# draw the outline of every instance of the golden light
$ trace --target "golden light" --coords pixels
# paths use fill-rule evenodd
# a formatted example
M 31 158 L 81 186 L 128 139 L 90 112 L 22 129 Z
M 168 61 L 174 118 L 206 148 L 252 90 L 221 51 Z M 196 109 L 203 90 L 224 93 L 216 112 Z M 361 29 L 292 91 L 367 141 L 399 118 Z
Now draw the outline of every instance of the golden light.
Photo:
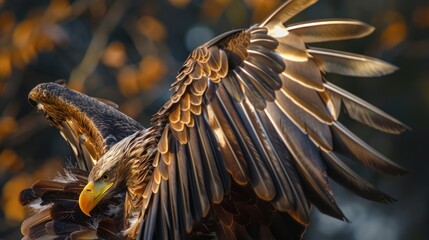
M 128 96 L 133 95 L 139 92 L 139 86 L 137 80 L 137 74 L 138 76 L 137 69 L 133 66 L 127 66 L 123 68 L 119 71 L 118 78 L 118 84 L 120 91 L 124 96 Z
M 143 16 L 138 20 L 137 24 L 137 28 L 140 33 L 150 39 L 154 41 L 162 41 L 165 37 L 167 33 L 167 32 L 164 26 L 160 21 L 155 18 L 151 16 Z
M 117 68 L 121 67 L 125 64 L 126 60 L 125 46 L 124 46 L 122 42 L 116 41 L 111 43 L 110 43 L 105 50 L 102 58 L 102 62 L 107 66 Z
M 146 90 L 152 87 L 160 80 L 164 77 L 167 71 L 167 68 L 165 64 L 162 59 L 156 56 L 153 56 L 149 55 L 145 57 L 144 57 L 140 63 L 139 66 L 139 83 L 140 87 L 142 90 Z

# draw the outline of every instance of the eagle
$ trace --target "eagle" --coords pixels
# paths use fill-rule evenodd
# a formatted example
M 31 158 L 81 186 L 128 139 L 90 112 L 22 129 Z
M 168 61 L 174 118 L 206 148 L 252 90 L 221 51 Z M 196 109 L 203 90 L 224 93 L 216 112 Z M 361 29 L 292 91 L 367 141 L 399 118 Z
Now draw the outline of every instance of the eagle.
M 362 99 L 327 81 L 326 73 L 357 77 L 376 77 L 394 72 L 397 68 L 387 62 L 358 54 L 312 47 L 311 43 L 334 41 L 361 38 L 371 33 L 374 28 L 362 22 L 348 19 L 328 19 L 286 24 L 288 20 L 316 2 L 316 0 L 290 0 L 285 2 L 262 22 L 245 29 L 237 29 L 220 35 L 196 48 L 185 61 L 171 86 L 171 97 L 152 117 L 150 126 L 145 127 L 119 111 L 112 102 L 94 98 L 70 89 L 60 83 L 42 83 L 29 92 L 29 100 L 66 139 L 77 159 L 77 166 L 65 169 L 63 175 L 51 180 L 40 180 L 31 187 L 22 191 L 20 197 L 21 204 L 35 209 L 34 213 L 23 222 L 21 229 L 24 239 L 294 239 L 301 239 L 310 221 L 310 212 L 313 207 L 325 214 L 341 220 L 347 219 L 336 202 L 329 181 L 333 180 L 360 197 L 378 202 L 387 203 L 395 200 L 362 178 L 347 165 L 348 160 L 354 161 L 376 171 L 392 175 L 402 175 L 407 171 L 381 154 L 358 137 L 339 122 L 339 113 L 344 112 L 352 119 L 385 133 L 398 134 L 410 128 Z

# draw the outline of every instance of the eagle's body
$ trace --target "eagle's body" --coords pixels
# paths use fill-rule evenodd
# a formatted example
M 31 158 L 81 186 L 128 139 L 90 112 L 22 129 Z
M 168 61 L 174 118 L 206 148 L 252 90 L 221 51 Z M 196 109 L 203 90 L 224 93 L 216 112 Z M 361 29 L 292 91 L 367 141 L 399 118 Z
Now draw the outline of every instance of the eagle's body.
M 284 22 L 315 2 L 314 0 L 291 0 L 284 4 L 264 21 L 248 29 L 236 30 L 224 34 L 196 48 L 185 62 L 172 86 L 172 96 L 154 116 L 150 126 L 146 129 L 110 106 L 54 83 L 41 84 L 31 91 L 29 98 L 62 133 L 73 148 L 82 169 L 90 171 L 86 185 L 68 189 L 64 184 L 77 181 L 70 179 L 66 183 L 48 182 L 57 188 L 44 188 L 39 184 L 21 196 L 25 205 L 38 197 L 55 206 L 65 201 L 72 202 L 74 208 L 64 216 L 55 212 L 39 214 L 43 221 L 34 216 L 23 223 L 23 234 L 32 239 L 32 229 L 38 229 L 37 236 L 79 234 L 103 238 L 120 237 L 154 239 L 210 238 L 216 236 L 221 239 L 300 239 L 310 220 L 309 213 L 313 205 L 322 212 L 340 219 L 346 219 L 335 202 L 328 180 L 330 178 L 364 198 L 385 203 L 393 200 L 361 178 L 342 162 L 347 157 L 375 170 L 394 175 L 405 173 L 403 169 L 370 147 L 337 121 L 341 108 L 345 109 L 350 117 L 378 130 L 396 134 L 407 129 L 405 125 L 361 99 L 326 81 L 325 72 L 354 76 L 380 76 L 394 71 L 395 67 L 382 61 L 360 55 L 309 47 L 307 43 L 350 39 L 365 36 L 374 29 L 359 21 L 338 19 L 314 21 L 283 26 Z M 117 227 L 106 235 L 106 222 Z M 65 225 L 60 230 L 50 227 L 52 222 Z M 69 193 L 68 198 L 57 198 L 59 192 Z M 111 200 L 114 212 L 105 209 Z M 81 228 L 67 228 L 68 224 Z

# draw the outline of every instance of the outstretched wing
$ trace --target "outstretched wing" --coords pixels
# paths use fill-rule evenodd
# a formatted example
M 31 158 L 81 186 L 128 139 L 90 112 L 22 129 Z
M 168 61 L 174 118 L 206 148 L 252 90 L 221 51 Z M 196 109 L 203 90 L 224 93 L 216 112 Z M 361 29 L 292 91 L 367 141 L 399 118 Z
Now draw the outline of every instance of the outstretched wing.
M 143 239 L 164 238 L 180 238 L 187 234 L 201 234 L 199 225 L 204 225 L 205 219 L 216 219 L 220 229 L 214 229 L 228 238 L 243 238 L 251 236 L 271 236 L 279 238 L 298 238 L 309 221 L 310 206 L 314 205 L 322 212 L 340 219 L 346 219 L 336 203 L 328 181 L 331 178 L 362 197 L 379 202 L 391 202 L 392 198 L 378 190 L 360 177 L 344 164 L 343 159 L 351 159 L 377 171 L 395 175 L 404 174 L 404 170 L 365 143 L 337 120 L 342 106 L 351 118 L 381 131 L 396 134 L 406 130 L 406 126 L 370 104 L 325 80 L 325 72 L 354 76 L 379 76 L 393 72 L 397 68 L 385 62 L 356 54 L 308 47 L 306 43 L 357 38 L 369 34 L 373 28 L 359 21 L 339 19 L 306 22 L 285 27 L 282 23 L 315 2 L 315 0 L 289 0 L 261 24 L 245 30 L 236 30 L 220 36 L 194 50 L 184 64 L 172 86 L 173 96 L 153 118 L 151 136 L 157 150 L 152 154 L 153 164 L 153 174 L 141 196 L 144 205 L 140 218 L 143 222 L 139 231 Z M 136 179 L 143 179 L 137 172 Z
M 90 171 L 98 159 L 113 145 L 124 138 L 144 128 L 139 123 L 112 107 L 113 104 L 104 100 L 101 101 L 67 88 L 60 84 L 54 83 L 44 83 L 35 87 L 29 94 L 29 99 L 30 103 L 43 113 L 47 120 L 59 130 L 61 134 L 68 143 L 76 157 L 79 168 Z
M 98 159 L 115 143 L 143 128 L 140 124 L 114 108 L 111 103 L 107 104 L 88 96 L 69 89 L 60 84 L 54 83 L 44 83 L 35 87 L 29 94 L 29 101 L 43 113 L 50 123 L 58 128 L 62 135 L 70 145 L 78 161 L 79 169 L 66 169 L 64 175 L 51 180 L 42 180 L 35 183 L 31 188 L 23 190 L 20 195 L 21 205 L 31 207 L 36 213 L 24 220 L 21 226 L 21 231 L 25 239 L 67 238 L 76 239 L 120 239 L 123 222 L 123 210 L 124 194 L 120 193 L 104 201 L 92 214 L 92 218 L 87 216 L 80 210 L 78 202 L 79 195 L 86 184 L 89 171 Z

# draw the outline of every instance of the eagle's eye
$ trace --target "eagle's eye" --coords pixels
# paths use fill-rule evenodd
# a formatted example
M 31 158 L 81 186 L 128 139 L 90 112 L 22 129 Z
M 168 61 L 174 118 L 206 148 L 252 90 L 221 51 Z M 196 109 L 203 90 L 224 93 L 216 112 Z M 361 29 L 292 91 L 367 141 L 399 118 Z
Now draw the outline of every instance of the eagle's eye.
M 110 179 L 110 178 L 109 174 L 105 174 L 102 176 L 102 180 L 106 181 Z

